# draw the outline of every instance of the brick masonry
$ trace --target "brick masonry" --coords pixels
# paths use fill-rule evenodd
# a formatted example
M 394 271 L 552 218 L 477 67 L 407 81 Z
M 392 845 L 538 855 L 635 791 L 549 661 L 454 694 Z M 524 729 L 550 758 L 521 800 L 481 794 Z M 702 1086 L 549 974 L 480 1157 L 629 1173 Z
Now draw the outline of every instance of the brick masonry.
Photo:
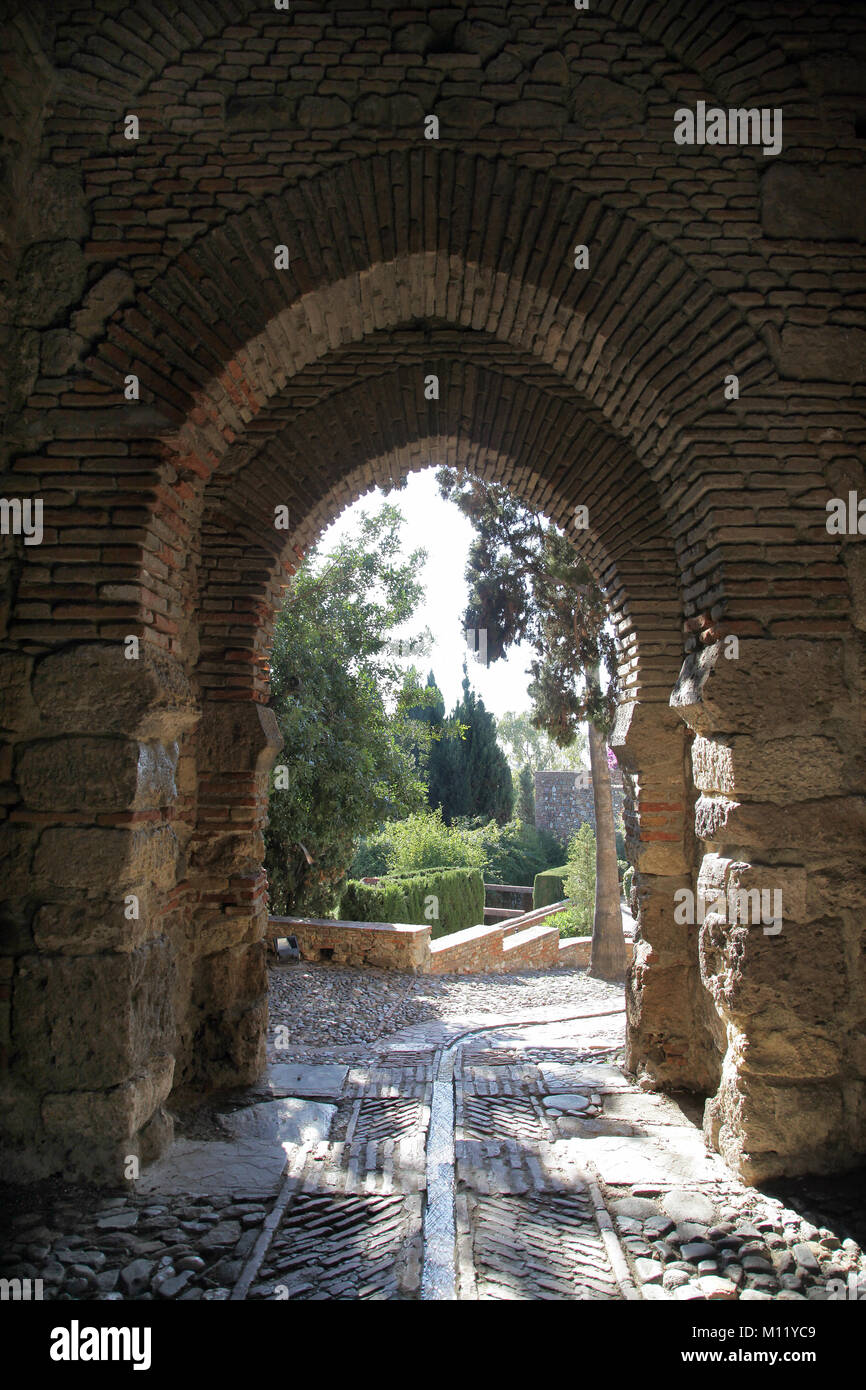
M 525 0 L 502 7 L 258 6 L 247 0 L 120 7 L 105 0 L 72 8 L 12 1 L 3 24 L 2 118 L 11 133 L 0 213 L 2 496 L 44 500 L 42 544 L 0 537 L 3 892 L 0 984 L 3 1124 L 15 1172 L 117 1175 L 130 1152 L 146 1161 L 171 1139 L 171 1107 L 258 1076 L 264 1060 L 267 887 L 261 866 L 267 775 L 280 741 L 267 700 L 272 617 L 304 548 L 348 502 L 435 459 L 499 480 L 564 526 L 583 504 L 591 524 L 573 537 L 609 594 L 626 693 L 612 741 L 636 796 L 626 814 L 640 923 L 629 987 L 629 1061 L 647 1084 L 712 1094 L 708 1136 L 747 1177 L 848 1163 L 866 1148 L 866 1059 L 864 1055 L 862 635 L 866 622 L 863 540 L 826 532 L 826 500 L 865 488 L 866 276 L 859 52 L 866 40 L 863 7 L 828 2 L 811 18 L 775 5 L 598 0 L 589 11 Z M 690 926 L 674 918 L 675 891 L 717 878 L 727 890 L 781 872 L 790 888 L 780 937 L 712 917 Z M 697 101 L 784 109 L 784 151 L 774 159 L 753 147 L 677 146 L 672 113 Z M 573 269 L 574 245 L 590 247 L 589 270 Z M 276 506 L 289 507 L 290 532 L 273 527 Z M 422 393 L 429 372 L 440 376 L 438 401 Z M 288 247 L 289 269 L 275 270 L 274 246 Z M 424 139 L 429 113 L 440 119 L 439 140 Z M 727 374 L 739 376 L 739 399 L 723 395 Z M 127 115 L 139 117 L 139 139 L 124 138 Z

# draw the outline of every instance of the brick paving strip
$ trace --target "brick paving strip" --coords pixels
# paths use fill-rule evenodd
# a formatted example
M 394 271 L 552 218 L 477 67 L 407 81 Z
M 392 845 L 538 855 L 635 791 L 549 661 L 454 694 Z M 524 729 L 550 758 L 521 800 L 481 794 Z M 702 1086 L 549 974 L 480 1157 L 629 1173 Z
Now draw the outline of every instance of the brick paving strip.
M 424 1254 L 421 1293 L 422 1301 L 453 1300 L 457 1297 L 457 1242 L 454 1127 L 455 1123 L 454 1088 L 455 1063 L 466 1039 L 481 1034 L 501 1032 L 503 1028 L 540 1026 L 622 1014 L 625 1010 L 619 1009 L 561 1015 L 539 1019 L 502 1019 L 464 1031 L 437 1053 L 426 1157 L 427 1179 L 427 1198 L 424 1221 Z M 584 1172 L 578 1178 L 590 1192 L 593 1212 L 606 1251 L 623 1297 L 631 1299 L 639 1297 L 598 1187 Z

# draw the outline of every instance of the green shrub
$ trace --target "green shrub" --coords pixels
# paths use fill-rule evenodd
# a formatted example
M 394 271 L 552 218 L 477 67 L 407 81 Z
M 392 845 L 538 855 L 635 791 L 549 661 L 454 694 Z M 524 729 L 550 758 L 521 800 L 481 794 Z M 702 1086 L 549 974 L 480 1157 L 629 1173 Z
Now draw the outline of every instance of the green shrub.
M 560 937 L 589 937 L 592 933 L 592 924 L 587 926 L 578 922 L 573 911 L 568 909 L 544 919 L 544 926 L 556 926 L 559 931 Z
M 357 880 L 348 880 L 339 899 L 338 916 L 340 920 L 351 921 L 409 922 L 406 898 L 399 884 L 383 881 L 375 885 L 369 885 Z
M 483 845 L 476 833 L 459 824 L 450 826 L 443 824 L 441 807 L 433 811 L 416 813 L 401 821 L 389 823 L 387 830 L 392 845 L 387 856 L 389 874 L 395 870 L 426 869 L 442 866 L 487 868 L 487 858 Z
M 541 908 L 562 900 L 566 898 L 565 879 L 568 872 L 568 864 L 545 870 L 535 876 L 533 888 L 533 908 Z
M 596 880 L 596 837 L 592 826 L 588 821 L 583 823 L 569 844 L 569 860 L 565 883 L 566 896 L 570 901 L 570 911 L 576 926 L 588 929 L 584 934 L 591 933 L 593 924 Z
M 394 921 L 421 925 L 430 922 L 432 939 L 484 922 L 484 883 L 482 871 L 477 868 L 456 868 L 447 866 L 421 872 L 403 871 L 382 879 L 376 886 L 351 881 L 347 884 L 340 901 L 339 915 L 342 920 L 370 921 Z
M 630 897 L 631 889 L 633 884 L 634 870 L 634 866 L 629 864 L 624 871 L 622 878 L 622 887 L 623 895 L 628 903 Z
M 357 844 L 354 857 L 348 871 L 348 879 L 358 879 L 373 876 L 380 876 L 386 873 L 388 868 L 388 857 L 392 847 L 391 839 L 387 828 L 366 837 L 361 837 Z
M 563 856 L 563 845 L 552 835 L 516 819 L 503 826 L 491 823 L 477 832 L 487 857 L 487 882 L 531 885 L 537 874 L 561 863 Z

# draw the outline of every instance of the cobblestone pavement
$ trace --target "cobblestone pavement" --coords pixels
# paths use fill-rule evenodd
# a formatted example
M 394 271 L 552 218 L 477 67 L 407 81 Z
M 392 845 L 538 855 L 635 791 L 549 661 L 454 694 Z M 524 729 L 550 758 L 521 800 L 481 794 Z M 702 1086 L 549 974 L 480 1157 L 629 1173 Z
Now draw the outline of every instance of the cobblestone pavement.
M 1 1278 L 42 1281 L 42 1297 L 60 1300 L 416 1300 L 437 1283 L 423 1278 L 430 1117 L 437 1086 L 447 1085 L 454 1118 L 454 1268 L 450 1286 L 462 1300 L 805 1300 L 866 1296 L 866 1264 L 859 1243 L 858 1176 L 790 1182 L 763 1192 L 745 1187 L 705 1148 L 693 1100 L 642 1093 L 622 1071 L 622 991 L 591 980 L 583 972 L 539 971 L 516 977 L 416 979 L 328 967 L 304 967 L 276 978 L 274 1024 L 288 1020 L 303 995 L 298 1029 L 312 1041 L 270 1051 L 271 1071 L 259 1087 L 185 1119 L 173 1156 L 147 1171 L 137 1187 L 114 1194 L 52 1185 L 5 1190 Z

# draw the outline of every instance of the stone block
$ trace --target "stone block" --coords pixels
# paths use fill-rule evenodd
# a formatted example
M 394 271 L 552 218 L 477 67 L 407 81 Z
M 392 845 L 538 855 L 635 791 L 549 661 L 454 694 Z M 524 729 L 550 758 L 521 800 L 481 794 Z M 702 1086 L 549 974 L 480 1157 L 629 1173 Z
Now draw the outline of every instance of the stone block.
M 90 222 L 82 176 L 78 170 L 68 166 L 58 167 L 45 165 L 35 170 L 28 188 L 24 213 L 33 231 L 32 240 L 38 243 L 47 242 L 52 238 L 81 240 L 89 234 Z
M 809 736 L 835 719 L 847 719 L 850 708 L 850 693 L 846 683 L 843 645 L 835 640 L 826 641 L 742 639 L 737 658 L 725 658 L 721 641 L 691 654 L 685 659 L 669 702 L 694 731 L 705 736 L 740 733 L 777 739 L 799 734 Z
M 866 174 L 861 168 L 817 167 L 784 164 L 774 160 L 763 175 L 761 182 L 761 223 L 766 236 L 782 238 L 791 237 L 812 241 L 840 239 L 858 241 L 866 240 Z
M 72 326 L 76 334 L 88 342 L 96 335 L 102 332 L 108 319 L 121 305 L 132 302 L 134 295 L 134 279 L 124 270 L 114 267 L 92 285 L 85 296 L 81 309 L 72 315 Z
M 198 764 L 201 771 L 247 771 L 264 774 L 269 771 L 283 742 L 273 709 L 260 703 L 247 701 L 231 702 L 212 701 L 205 705 L 198 737 Z
M 854 327 L 829 325 L 804 326 L 788 324 L 782 328 L 778 359 L 779 375 L 801 381 L 834 382 L 849 384 L 866 380 L 866 330 Z
M 117 1141 L 130 1139 L 149 1122 L 154 1113 L 170 1095 L 174 1071 L 174 1059 L 170 1055 L 154 1059 L 142 1072 L 121 1084 L 106 1090 L 65 1092 L 48 1094 L 42 1100 L 42 1117 L 46 1133 L 92 1143 L 94 1135 Z
M 692 761 L 695 786 L 701 791 L 719 793 L 729 797 L 749 797 L 762 800 L 784 802 L 797 799 L 805 786 L 813 797 L 834 795 L 844 790 L 846 762 L 843 752 L 832 739 L 816 735 L 808 737 L 799 736 L 770 740 L 743 735 L 732 736 L 726 741 L 698 735 L 692 744 Z
M 31 657 L 8 651 L 0 654 L 0 728 L 8 733 L 25 734 L 38 726 L 38 712 L 34 709 L 30 683 L 33 661 Z
M 72 239 L 40 242 L 30 246 L 22 255 L 18 275 L 18 306 L 19 320 L 24 326 L 38 328 L 51 326 L 64 310 L 79 300 L 86 284 L 86 261 L 80 246 Z
M 866 833 L 866 806 L 860 797 L 838 797 L 786 806 L 764 802 L 736 802 L 727 798 L 701 795 L 695 805 L 695 834 L 702 840 L 724 842 L 767 850 L 832 854 L 849 843 L 862 843 Z
M 57 827 L 44 830 L 34 860 L 34 881 L 41 890 L 68 888 L 87 889 L 97 883 L 104 890 L 114 885 L 119 900 L 135 885 L 144 881 L 156 888 L 168 888 L 174 885 L 178 851 L 177 837 L 169 824 L 136 828 Z
M 701 977 L 720 1011 L 743 1028 L 776 1030 L 826 1027 L 827 1017 L 840 1017 L 845 1010 L 848 990 L 845 943 L 837 926 L 820 924 L 784 926 L 779 936 L 765 936 L 761 926 L 729 925 L 710 913 L 700 930 Z
M 176 796 L 174 772 L 177 756 L 176 743 L 168 747 L 156 742 L 148 744 L 122 738 L 73 736 L 29 743 L 18 750 L 16 761 L 16 777 L 23 800 L 30 809 L 112 811 L 149 809 L 170 803 Z
M 39 950 L 68 955 L 89 955 L 100 952 L 113 951 L 123 953 L 135 950 L 161 929 L 161 922 L 151 920 L 149 910 L 149 885 L 139 887 L 139 919 L 126 919 L 123 899 L 91 899 L 75 902 L 48 903 L 39 908 L 34 920 L 34 943 Z
M 160 741 L 167 745 L 197 723 L 200 714 L 185 671 L 173 658 L 154 649 L 142 648 L 139 660 L 126 660 L 121 642 L 113 643 L 88 643 L 66 648 L 41 658 L 36 667 L 33 680 L 33 697 L 43 722 L 53 733 L 68 732 L 92 735 L 95 728 L 104 734 L 115 733 L 130 738 Z
M 645 97 L 638 91 L 627 85 L 596 74 L 591 74 L 581 78 L 575 90 L 573 100 L 573 119 L 576 124 L 593 127 L 610 124 L 617 125 L 632 125 L 643 121 L 646 104 Z
M 164 942 L 152 942 L 133 953 L 86 956 L 21 957 L 13 984 L 13 1047 L 20 1055 L 20 1070 L 40 1091 L 97 1090 L 120 1086 L 149 1066 L 155 1053 L 169 1054 L 174 1024 L 172 1001 L 174 970 L 171 954 Z

